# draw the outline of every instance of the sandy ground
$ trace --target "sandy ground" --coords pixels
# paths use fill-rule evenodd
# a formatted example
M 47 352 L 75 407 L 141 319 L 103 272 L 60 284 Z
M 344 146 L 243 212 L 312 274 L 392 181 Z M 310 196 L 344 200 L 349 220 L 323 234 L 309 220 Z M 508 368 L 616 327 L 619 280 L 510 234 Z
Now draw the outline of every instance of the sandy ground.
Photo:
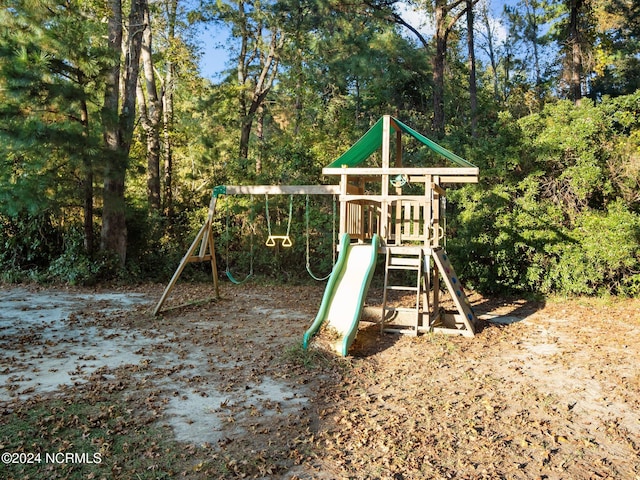
M 475 338 L 438 335 L 405 336 L 379 333 L 379 326 L 363 323 L 348 358 L 343 359 L 316 347 L 306 354 L 298 348 L 305 330 L 311 323 L 322 298 L 322 286 L 263 286 L 251 283 L 238 287 L 224 285 L 222 300 L 197 302 L 212 295 L 209 285 L 179 285 L 162 315 L 154 318 L 148 313 L 161 294 L 162 286 L 145 286 L 133 290 L 103 291 L 76 289 L 4 288 L 0 293 L 0 410 L 6 423 L 25 401 L 67 395 L 70 388 L 115 381 L 123 370 L 135 379 L 135 390 L 121 393 L 135 405 L 142 397 L 160 425 L 165 426 L 178 443 L 193 446 L 195 454 L 183 474 L 193 478 L 218 478 L 219 459 L 224 459 L 228 478 L 337 479 L 497 478 L 640 479 L 640 301 L 625 299 L 594 300 L 578 299 L 541 302 L 471 296 L 471 301 L 483 321 Z M 368 302 L 378 303 L 380 293 L 373 290 Z

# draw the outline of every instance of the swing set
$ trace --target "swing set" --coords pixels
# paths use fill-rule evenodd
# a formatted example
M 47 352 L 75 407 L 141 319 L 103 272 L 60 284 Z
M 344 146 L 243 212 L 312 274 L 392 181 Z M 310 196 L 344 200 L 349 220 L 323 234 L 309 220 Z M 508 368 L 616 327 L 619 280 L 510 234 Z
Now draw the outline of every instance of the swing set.
M 210 262 L 212 270 L 214 289 L 216 298 L 220 297 L 217 264 L 213 231 L 213 221 L 217 212 L 218 200 L 222 195 L 250 195 L 250 203 L 254 206 L 254 196 L 265 195 L 265 215 L 267 226 L 267 238 L 264 244 L 268 247 L 275 247 L 279 245 L 285 248 L 292 248 L 291 229 L 293 210 L 293 195 L 305 195 L 305 236 L 306 240 L 305 257 L 305 266 L 309 275 L 316 281 L 323 281 L 329 278 L 331 272 L 324 277 L 316 275 L 311 267 L 310 195 L 333 195 L 333 205 L 332 253 L 334 265 L 336 257 L 336 219 L 337 212 L 336 197 L 339 193 L 339 185 L 299 185 L 295 186 L 263 185 L 254 186 L 218 186 L 214 188 L 206 220 L 180 263 L 153 312 L 154 316 L 159 313 L 166 299 L 178 280 L 187 264 L 198 262 Z M 250 215 L 250 230 L 249 271 L 244 278 L 239 279 L 231 272 L 230 265 L 230 210 L 226 209 L 225 230 L 225 249 L 224 253 L 225 273 L 230 282 L 237 285 L 243 284 L 254 276 L 255 237 L 254 212 L 253 206 Z M 289 195 L 289 205 L 285 233 L 276 233 L 270 214 L 269 195 Z
M 312 277 L 320 281 L 328 278 L 324 296 L 316 319 L 304 336 L 303 347 L 307 346 L 322 324 L 327 324 L 339 333 L 338 353 L 345 355 L 358 330 L 358 322 L 365 309 L 368 289 L 376 267 L 378 255 L 384 255 L 384 277 L 382 307 L 376 307 L 373 317 L 370 306 L 366 314 L 369 319 L 378 315 L 381 331 L 417 335 L 422 332 L 438 332 L 473 337 L 477 320 L 444 247 L 446 230 L 444 215 L 445 186 L 478 182 L 479 171 L 477 167 L 391 116 L 385 115 L 376 122 L 352 147 L 323 169 L 322 174 L 339 179 L 338 185 L 290 185 L 218 186 L 214 188 L 206 220 L 171 279 L 153 313 L 158 314 L 164 302 L 186 265 L 191 262 L 211 262 L 216 297 L 220 296 L 212 225 L 219 197 L 226 195 L 264 195 L 268 235 L 265 244 L 269 246 L 291 247 L 291 224 L 293 195 L 306 195 L 306 269 Z M 340 237 L 340 245 L 334 249 L 334 267 L 327 277 L 315 276 L 310 267 L 309 200 L 310 195 L 334 195 L 334 218 L 340 218 L 337 233 L 334 220 L 333 243 Z M 289 212 L 285 232 L 275 232 L 269 212 L 269 198 L 273 195 L 289 195 Z M 404 165 L 404 146 L 409 141 L 426 150 L 425 159 L 435 158 L 438 165 L 443 161 L 456 166 L 424 166 Z M 229 271 L 229 220 L 227 216 L 226 275 L 234 283 L 242 283 L 253 275 L 254 229 L 250 243 L 250 272 L 244 280 L 238 281 Z M 412 306 L 408 307 L 394 298 L 398 290 L 403 296 L 413 295 Z M 442 302 L 440 296 L 443 290 L 448 292 L 451 301 Z M 336 198 L 339 203 L 339 212 L 336 216 Z
M 250 224 L 250 250 L 249 254 L 250 264 L 250 269 L 248 274 L 241 280 L 236 279 L 230 269 L 231 262 L 230 257 L 230 240 L 231 236 L 230 227 L 230 210 L 227 208 L 225 226 L 225 274 L 232 283 L 239 285 L 244 283 L 254 276 L 254 243 L 255 229 L 254 220 L 255 216 L 253 207 L 254 203 L 254 195 L 252 194 L 250 200 L 252 206 L 249 218 Z M 285 248 L 293 247 L 293 243 L 291 239 L 291 228 L 293 213 L 293 194 L 289 194 L 289 202 L 286 232 L 284 235 L 279 235 L 273 234 L 270 213 L 269 196 L 265 193 L 265 215 L 268 235 L 265 244 L 268 247 L 276 247 L 278 244 Z M 305 260 L 306 269 L 311 278 L 317 281 L 323 281 L 328 279 L 331 273 L 330 271 L 325 277 L 318 276 L 311 270 L 311 238 L 310 215 L 310 196 L 306 193 L 305 206 L 305 237 L 306 241 Z M 336 198 L 334 194 L 332 213 L 333 217 L 332 242 L 332 265 L 335 265 L 336 237 Z

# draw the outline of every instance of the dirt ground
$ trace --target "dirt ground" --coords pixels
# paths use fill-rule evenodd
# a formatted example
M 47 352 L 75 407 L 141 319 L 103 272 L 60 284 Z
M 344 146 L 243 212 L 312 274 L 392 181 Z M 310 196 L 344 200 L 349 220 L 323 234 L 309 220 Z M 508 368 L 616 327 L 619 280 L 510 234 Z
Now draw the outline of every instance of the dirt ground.
M 66 430 L 50 431 L 53 401 L 94 404 L 106 400 L 125 405 L 126 418 L 109 430 L 99 430 L 94 423 L 67 419 L 83 432 L 87 447 L 101 450 L 104 461 L 97 470 L 45 468 L 30 470 L 30 478 L 251 478 L 274 479 L 640 479 L 640 299 L 560 299 L 541 301 L 489 298 L 471 294 L 470 300 L 482 321 L 475 338 L 427 334 L 416 337 L 379 333 L 379 326 L 363 322 L 347 359 L 318 347 L 303 352 L 299 345 L 321 302 L 323 286 L 268 286 L 250 282 L 241 286 L 223 285 L 221 300 L 209 300 L 213 290 L 208 285 L 179 285 L 159 318 L 149 314 L 164 286 L 154 285 L 118 291 L 18 289 L 4 288 L 0 296 L 0 452 L 27 451 L 31 448 L 70 448 Z M 134 432 L 152 432 L 155 441 L 142 452 L 134 447 Z M 39 442 L 17 431 L 19 423 L 30 421 L 41 430 Z M 0 464 L 0 477 L 24 478 L 25 469 Z M 153 457 L 152 463 L 132 467 L 132 457 Z M 381 292 L 373 290 L 368 303 L 377 304 Z

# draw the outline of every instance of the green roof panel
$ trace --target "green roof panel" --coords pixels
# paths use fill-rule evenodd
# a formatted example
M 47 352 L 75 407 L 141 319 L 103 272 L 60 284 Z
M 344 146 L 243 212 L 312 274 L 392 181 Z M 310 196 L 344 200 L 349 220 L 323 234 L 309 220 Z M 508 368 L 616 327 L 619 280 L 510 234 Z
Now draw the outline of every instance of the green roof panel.
M 383 119 L 381 118 L 349 149 L 337 159 L 330 163 L 326 168 L 340 168 L 344 166 L 355 167 L 359 165 L 371 156 L 382 145 L 383 125 Z M 461 167 L 474 167 L 476 166 L 421 134 L 411 128 L 395 118 L 391 117 L 391 127 L 411 136 L 432 150 Z
M 341 167 L 345 165 L 349 167 L 354 167 L 360 164 L 374 153 L 381 146 L 382 142 L 383 122 L 381 118 L 350 148 L 342 155 L 326 167 Z
M 400 121 L 392 117 L 392 126 L 394 122 L 404 133 L 409 134 L 435 152 L 441 155 L 462 167 L 475 167 L 475 166 L 461 157 L 450 151 L 409 127 Z

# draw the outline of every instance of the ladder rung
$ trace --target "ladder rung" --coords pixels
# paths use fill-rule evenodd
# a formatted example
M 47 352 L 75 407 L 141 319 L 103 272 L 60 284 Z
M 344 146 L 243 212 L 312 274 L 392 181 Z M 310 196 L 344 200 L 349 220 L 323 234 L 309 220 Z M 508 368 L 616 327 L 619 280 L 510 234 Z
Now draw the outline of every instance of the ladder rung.
M 388 285 L 385 287 L 387 290 L 406 291 L 417 291 L 420 289 L 417 287 L 408 286 L 396 285 Z
M 393 257 L 389 258 L 389 266 L 414 266 L 419 267 L 421 263 L 421 258 Z
M 386 269 L 393 270 L 405 270 L 420 271 L 420 267 L 419 265 L 413 266 L 407 266 L 393 265 L 389 265 Z

